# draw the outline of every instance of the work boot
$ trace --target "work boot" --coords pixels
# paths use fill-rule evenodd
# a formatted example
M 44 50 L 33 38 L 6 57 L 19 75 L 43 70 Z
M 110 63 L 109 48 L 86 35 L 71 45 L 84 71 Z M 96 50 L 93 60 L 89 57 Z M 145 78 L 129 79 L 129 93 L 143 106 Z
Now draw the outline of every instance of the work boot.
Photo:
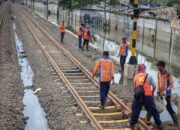
M 150 120 L 152 116 L 153 115 L 149 112 L 148 111 L 146 117 L 148 122 L 149 120 L 150 122 Z
M 175 125 L 178 126 L 179 124 L 178 125 L 178 120 L 175 112 L 172 116 L 171 114 L 171 116 Z
M 135 125 L 131 126 L 130 127 L 131 130 L 135 130 Z
M 105 106 L 102 105 L 98 107 L 101 109 L 102 110 L 106 109 L 105 108 Z
M 89 50 L 89 48 L 87 44 L 86 49 L 88 52 Z
M 158 126 L 157 129 L 159 130 L 163 130 L 163 127 L 162 126 Z

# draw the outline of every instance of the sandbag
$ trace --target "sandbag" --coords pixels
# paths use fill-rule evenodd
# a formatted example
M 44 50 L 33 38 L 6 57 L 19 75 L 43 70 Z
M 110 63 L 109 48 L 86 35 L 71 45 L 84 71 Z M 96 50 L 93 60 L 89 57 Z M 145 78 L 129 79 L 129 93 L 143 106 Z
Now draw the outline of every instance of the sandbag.
M 166 107 L 167 103 L 164 96 L 156 96 L 158 97 L 154 97 L 155 104 L 158 112 L 161 113 L 163 112 Z

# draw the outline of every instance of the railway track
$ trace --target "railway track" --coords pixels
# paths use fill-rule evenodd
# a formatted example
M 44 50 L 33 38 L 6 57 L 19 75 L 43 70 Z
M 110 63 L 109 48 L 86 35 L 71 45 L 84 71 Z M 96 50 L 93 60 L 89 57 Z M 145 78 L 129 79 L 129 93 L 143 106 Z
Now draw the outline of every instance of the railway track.
M 103 110 L 99 109 L 99 84 L 97 79 L 93 79 L 90 72 L 75 59 L 65 48 L 61 46 L 59 42 L 56 40 L 48 33 L 35 21 L 25 12 L 22 10 L 17 12 L 22 19 L 30 32 L 31 32 L 34 38 L 38 44 L 40 48 L 59 76 L 64 82 L 69 90 L 83 110 L 92 123 L 96 129 L 101 130 L 131 130 L 128 126 L 129 123 L 128 114 L 131 113 L 131 109 L 123 102 L 119 99 L 111 91 L 109 94 L 107 103 L 107 107 Z M 148 126 L 140 119 L 137 127 L 141 129 L 149 130 L 152 128 Z

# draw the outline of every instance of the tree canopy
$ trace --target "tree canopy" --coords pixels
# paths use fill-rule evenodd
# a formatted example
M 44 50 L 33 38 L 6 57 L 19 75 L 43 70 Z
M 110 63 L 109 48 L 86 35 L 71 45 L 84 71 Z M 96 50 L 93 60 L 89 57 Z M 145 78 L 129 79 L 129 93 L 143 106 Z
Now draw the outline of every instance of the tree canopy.
M 180 0 L 143 0 L 144 2 L 152 4 L 160 5 L 169 6 L 173 6 L 177 4 L 180 4 Z
M 115 4 L 119 3 L 120 0 L 58 0 L 58 2 L 59 6 L 63 7 L 65 10 L 65 8 L 68 9 L 73 9 L 79 7 L 84 7 L 88 5 L 98 4 L 99 3 L 104 1 L 105 3 L 105 1 L 111 5 L 115 5 Z
M 105 1 L 103 2 L 107 1 L 105 2 L 108 3 L 110 5 L 115 5 L 122 1 L 122 0 L 58 0 L 58 5 L 64 8 L 65 10 L 65 8 L 68 9 L 72 9 L 80 7 L 86 7 L 88 5 L 98 4 L 99 3 Z M 141 0 L 143 3 L 157 5 L 172 6 L 177 5 L 175 4 L 180 4 L 180 0 Z

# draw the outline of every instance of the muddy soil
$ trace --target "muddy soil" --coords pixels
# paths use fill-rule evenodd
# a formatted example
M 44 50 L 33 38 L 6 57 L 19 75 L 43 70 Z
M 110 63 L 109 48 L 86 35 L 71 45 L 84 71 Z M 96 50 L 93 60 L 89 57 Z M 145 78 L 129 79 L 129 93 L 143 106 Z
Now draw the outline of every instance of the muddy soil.
M 17 32 L 24 44 L 24 48 L 25 50 L 31 65 L 34 72 L 34 89 L 41 88 L 41 91 L 37 93 L 38 98 L 39 96 L 40 102 L 46 114 L 46 117 L 48 122 L 48 126 L 49 126 L 51 130 L 92 130 L 94 129 L 87 118 L 83 116 L 81 117 L 77 117 L 76 114 L 79 113 L 83 113 L 81 109 L 78 105 L 74 98 L 72 96 L 67 90 L 66 87 L 55 72 L 51 65 L 40 49 L 38 45 L 35 41 L 31 34 L 22 20 L 17 13 L 17 10 L 15 5 L 12 10 L 16 13 L 17 17 L 16 23 L 18 31 Z M 85 121 L 85 124 L 84 122 L 82 123 L 81 121 Z
M 22 104 L 23 96 L 23 89 L 19 73 L 20 67 L 19 69 L 18 62 L 16 52 L 15 42 L 13 33 L 12 32 L 12 23 L 10 19 L 10 5 L 6 3 L 7 4 L 2 6 L 7 6 L 7 8 L 2 26 L 0 30 L 0 129 L 3 130 L 23 130 L 24 128 L 25 123 L 23 117 L 22 110 L 23 112 L 23 102 Z

